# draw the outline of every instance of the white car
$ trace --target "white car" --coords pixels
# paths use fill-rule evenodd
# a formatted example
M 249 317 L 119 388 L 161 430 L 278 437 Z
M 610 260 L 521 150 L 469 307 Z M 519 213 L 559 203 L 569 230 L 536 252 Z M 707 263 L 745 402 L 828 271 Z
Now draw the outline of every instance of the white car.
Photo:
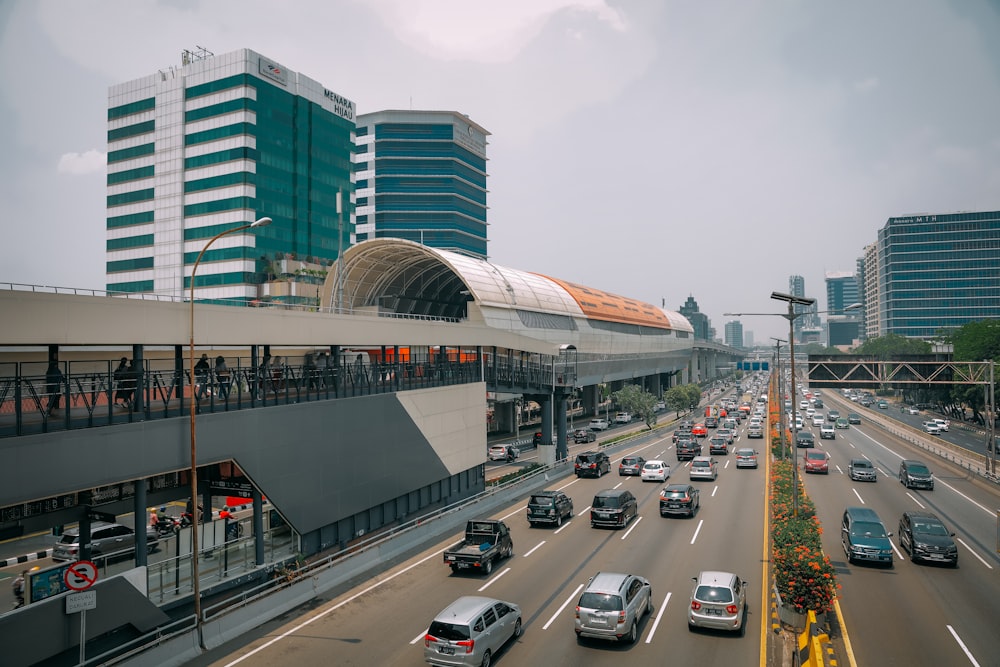
M 936 418 L 931 420 L 938 424 L 941 431 L 949 431 L 950 427 L 950 421 L 945 419 Z
M 825 422 L 825 417 L 821 414 L 814 414 L 812 417 L 812 426 L 823 426 Z
M 693 480 L 696 479 L 705 479 L 716 480 L 718 475 L 718 465 L 714 458 L 700 456 L 694 458 L 691 462 L 689 470 L 689 478 Z
M 923 423 L 923 428 L 926 433 L 933 434 L 937 435 L 941 433 L 941 429 L 937 422 L 933 421 L 928 421 Z
M 488 460 L 495 461 L 506 460 L 508 457 L 508 453 L 512 454 L 514 459 L 519 458 L 519 449 L 515 447 L 506 445 L 496 445 L 490 447 L 488 453 Z
M 920 414 L 920 410 L 917 408 L 913 406 L 912 406 L 908 408 L 908 413 L 911 415 L 916 415 Z
M 665 481 L 670 477 L 671 471 L 669 464 L 661 460 L 649 460 L 644 463 L 640 475 L 642 481 Z
M 632 418 L 631 414 L 627 412 L 620 412 L 616 414 L 615 419 L 614 418 L 615 423 L 623 424 L 627 424 L 631 422 Z
M 589 426 L 590 429 L 596 431 L 603 431 L 609 429 L 609 423 L 606 419 L 596 418 L 590 421 Z

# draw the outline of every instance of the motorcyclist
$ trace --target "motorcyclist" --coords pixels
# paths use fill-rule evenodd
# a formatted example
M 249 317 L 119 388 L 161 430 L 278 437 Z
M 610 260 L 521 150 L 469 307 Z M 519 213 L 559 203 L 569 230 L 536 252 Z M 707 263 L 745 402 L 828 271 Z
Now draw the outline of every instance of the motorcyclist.
M 25 596 L 26 577 L 28 573 L 28 570 L 23 570 L 20 575 L 13 580 L 12 585 L 12 590 L 16 599 L 15 609 L 24 606 Z
M 513 447 L 508 446 L 506 452 L 506 463 L 512 463 L 515 459 L 515 455 Z

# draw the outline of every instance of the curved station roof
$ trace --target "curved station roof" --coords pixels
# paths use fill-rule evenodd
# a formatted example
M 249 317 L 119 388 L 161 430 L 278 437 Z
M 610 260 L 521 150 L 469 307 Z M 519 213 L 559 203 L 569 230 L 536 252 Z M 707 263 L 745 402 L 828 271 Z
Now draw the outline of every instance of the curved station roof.
M 689 322 L 679 313 L 662 309 L 648 303 L 562 280 L 498 265 L 487 260 L 429 247 L 405 239 L 381 238 L 360 243 L 345 251 L 342 266 L 333 265 L 321 294 L 323 309 L 347 312 L 377 308 L 403 315 L 461 319 L 467 315 L 467 302 L 474 301 L 481 307 L 524 311 L 656 328 L 689 333 L 693 331 Z M 342 276 L 342 284 L 338 285 L 338 276 Z

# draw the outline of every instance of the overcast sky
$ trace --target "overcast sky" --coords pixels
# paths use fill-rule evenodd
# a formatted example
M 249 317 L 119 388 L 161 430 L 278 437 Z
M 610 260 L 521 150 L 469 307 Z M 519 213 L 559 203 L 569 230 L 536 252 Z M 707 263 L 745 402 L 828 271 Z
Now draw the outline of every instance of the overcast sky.
M 692 295 L 722 337 L 727 312 L 783 312 L 769 293 L 788 290 L 789 275 L 804 275 L 807 293 L 826 309 L 824 272 L 854 270 L 856 260 L 891 215 L 1000 209 L 1000 6 L 996 0 L 769 1 L 547 0 L 337 0 L 87 1 L 6 0 L 0 4 L 0 147 L 2 151 L 0 281 L 104 289 L 107 87 L 180 64 L 180 52 L 201 45 L 217 55 L 248 47 L 354 100 L 359 114 L 386 109 L 441 109 L 462 111 L 489 131 L 489 256 L 498 264 L 562 278 L 676 309 Z M 777 317 L 743 317 L 756 342 L 787 335 L 787 321 Z

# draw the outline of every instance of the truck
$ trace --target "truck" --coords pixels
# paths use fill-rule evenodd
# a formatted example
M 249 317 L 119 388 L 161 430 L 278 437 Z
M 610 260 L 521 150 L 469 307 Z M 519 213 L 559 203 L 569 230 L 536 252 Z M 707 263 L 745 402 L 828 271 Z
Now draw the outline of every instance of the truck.
M 502 520 L 484 519 L 467 521 L 464 538 L 443 552 L 443 562 L 451 567 L 453 573 L 465 569 L 477 569 L 488 575 L 492 573 L 494 563 L 502 558 L 510 558 L 513 554 L 513 543 L 508 526 Z

